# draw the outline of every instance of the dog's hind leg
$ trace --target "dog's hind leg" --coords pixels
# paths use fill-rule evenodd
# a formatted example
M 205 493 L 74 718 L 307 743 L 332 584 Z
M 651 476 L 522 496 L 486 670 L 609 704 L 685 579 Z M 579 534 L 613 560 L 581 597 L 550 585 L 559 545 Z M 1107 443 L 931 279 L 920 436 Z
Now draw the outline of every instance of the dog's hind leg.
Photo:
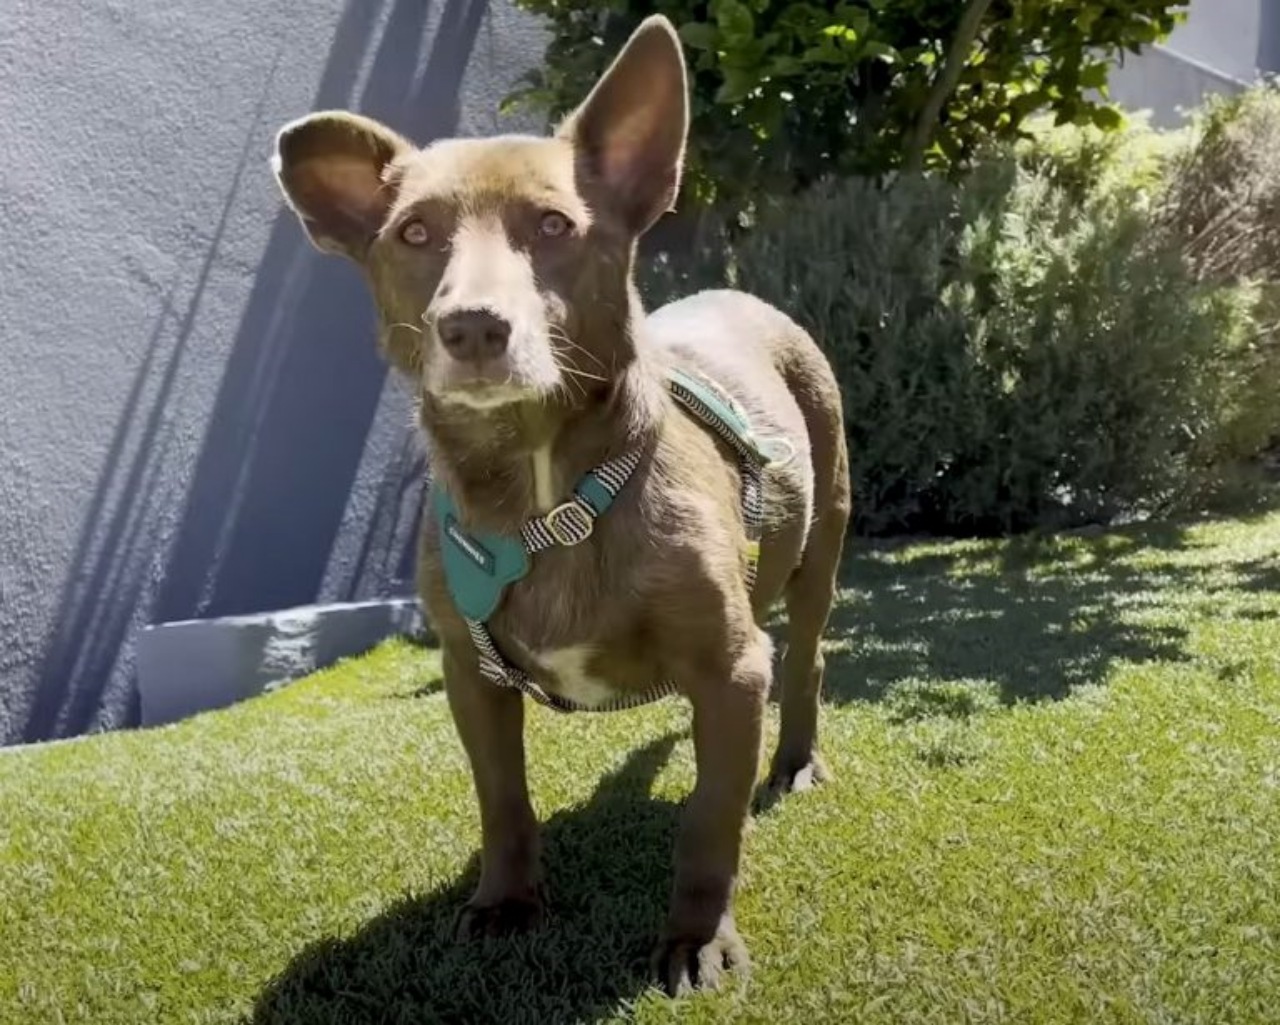
M 828 772 L 818 753 L 818 719 L 824 675 L 824 657 L 820 647 L 833 604 L 851 506 L 847 448 L 837 406 L 834 416 L 807 416 L 814 445 L 815 483 L 815 517 L 802 559 L 787 585 L 785 597 L 789 621 L 781 673 L 781 714 L 780 735 L 765 790 L 766 800 L 807 788 L 827 778 Z
M 787 642 L 781 670 L 781 729 L 765 790 L 772 796 L 803 790 L 828 778 L 828 772 L 818 753 L 818 718 L 824 675 L 824 658 L 820 645 L 833 602 L 845 531 L 845 516 L 831 516 L 815 524 L 803 561 L 787 587 L 786 602 L 788 617 Z

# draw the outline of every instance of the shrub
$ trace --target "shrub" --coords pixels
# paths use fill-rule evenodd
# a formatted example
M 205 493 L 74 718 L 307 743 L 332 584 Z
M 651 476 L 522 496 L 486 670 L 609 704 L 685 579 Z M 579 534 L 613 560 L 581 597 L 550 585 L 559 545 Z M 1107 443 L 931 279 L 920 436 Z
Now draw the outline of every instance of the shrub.
M 763 191 L 787 193 L 833 174 L 879 174 L 901 166 L 964 167 L 985 140 L 1018 138 L 1025 119 L 1047 108 L 1058 122 L 1116 127 L 1121 119 L 1103 96 L 1112 59 L 1163 38 L 1181 18 L 1185 0 L 1088 0 L 1066 5 L 1057 0 L 838 0 L 819 2 L 750 0 L 517 0 L 518 5 L 547 18 L 552 37 L 542 62 L 511 101 L 529 103 L 557 119 L 577 104 L 631 31 L 649 14 L 664 13 L 678 26 L 690 56 L 694 117 L 684 200 L 741 211 Z
M 1158 203 L 1166 190 L 1170 164 L 1186 150 L 1191 133 L 1187 130 L 1152 130 L 1146 114 L 1129 114 L 1116 129 L 1106 130 L 1089 125 L 1056 125 L 1050 117 L 1040 116 L 1027 120 L 1025 136 L 1014 147 L 1013 152 L 1020 166 L 1046 178 L 1053 184 L 1066 190 L 1071 201 L 1086 204 L 1095 196 L 1119 192 L 1148 208 Z M 990 156 L 999 159 L 1000 151 L 998 147 Z
M 1183 252 L 1188 268 L 1197 281 L 1257 288 L 1259 299 L 1254 331 L 1232 363 L 1224 397 L 1227 445 L 1238 452 L 1269 444 L 1280 449 L 1280 90 L 1273 83 L 1207 102 L 1195 118 L 1190 142 L 1176 153 L 1168 171 L 1168 184 L 1159 206 L 1157 230 Z
M 1241 392 L 1236 366 L 1253 341 L 1257 288 L 1196 281 L 1177 247 L 1152 230 L 1150 177 L 1127 183 L 1104 155 L 1088 157 L 1102 172 L 1096 189 L 1045 157 L 992 158 L 959 184 L 910 176 L 885 189 L 859 179 L 822 185 L 774 210 L 725 257 L 721 252 L 707 267 L 722 267 L 732 282 L 790 311 L 816 335 L 832 360 L 843 388 L 855 494 L 855 527 L 865 533 L 917 532 L 987 533 L 1111 520 L 1119 516 L 1169 510 L 1202 496 L 1219 481 L 1221 466 L 1256 447 L 1256 434 L 1232 435 Z M 648 288 L 690 285 L 669 267 Z
M 1280 279 L 1280 89 L 1266 85 L 1232 96 L 1210 99 L 1196 116 L 1193 140 L 1174 159 L 1162 208 L 1162 227 L 1181 246 L 1195 275 L 1202 280 Z

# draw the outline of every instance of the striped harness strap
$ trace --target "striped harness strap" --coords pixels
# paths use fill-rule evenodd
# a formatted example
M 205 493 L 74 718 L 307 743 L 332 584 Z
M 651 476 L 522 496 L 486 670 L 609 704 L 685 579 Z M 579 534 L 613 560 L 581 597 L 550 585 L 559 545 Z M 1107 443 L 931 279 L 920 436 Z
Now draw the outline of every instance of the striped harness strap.
M 661 681 L 642 693 L 619 697 L 602 705 L 587 706 L 545 690 L 528 674 L 508 661 L 500 651 L 487 625 L 508 587 L 528 574 L 531 556 L 554 547 L 572 547 L 585 541 L 593 534 L 595 521 L 606 512 L 639 465 L 640 452 L 629 452 L 598 465 L 581 479 L 566 502 L 526 522 L 518 538 L 466 532 L 460 526 L 454 504 L 438 485 L 434 488 L 436 520 L 441 534 L 441 550 L 449 592 L 466 622 L 479 656 L 480 673 L 493 684 L 518 690 L 539 704 L 557 711 L 616 711 L 640 706 L 672 694 L 677 688 L 672 680 Z M 763 528 L 763 472 L 772 460 L 752 432 L 749 421 L 738 405 L 709 379 L 678 369 L 669 370 L 669 389 L 676 402 L 735 452 L 740 465 L 741 488 L 740 499 L 747 543 L 746 579 L 749 590 L 755 585 Z

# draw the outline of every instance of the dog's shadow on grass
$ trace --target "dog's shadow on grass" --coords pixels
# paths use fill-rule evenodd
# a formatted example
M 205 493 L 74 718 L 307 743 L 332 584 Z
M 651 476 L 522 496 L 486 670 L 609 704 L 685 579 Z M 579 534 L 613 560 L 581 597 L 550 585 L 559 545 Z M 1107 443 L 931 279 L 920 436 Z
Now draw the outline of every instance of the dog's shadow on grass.
M 594 1021 L 614 1015 L 649 987 L 648 958 L 666 907 L 679 805 L 649 796 L 651 787 L 681 736 L 672 733 L 635 752 L 620 770 L 605 779 L 587 804 L 552 816 L 542 831 L 550 907 L 547 921 L 537 932 L 515 938 L 459 944 L 452 936 L 454 918 L 474 887 L 479 866 L 475 858 L 457 880 L 425 896 L 403 899 L 348 938 L 321 941 L 301 953 L 257 999 L 252 1025 L 321 1025 L 325 1023 L 536 1023 L 554 1025 Z

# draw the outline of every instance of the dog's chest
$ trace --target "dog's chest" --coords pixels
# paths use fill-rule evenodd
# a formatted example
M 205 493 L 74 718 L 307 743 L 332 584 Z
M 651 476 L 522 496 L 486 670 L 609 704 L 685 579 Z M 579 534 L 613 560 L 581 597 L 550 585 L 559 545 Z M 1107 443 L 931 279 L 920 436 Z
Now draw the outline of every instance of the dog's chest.
M 491 626 L 497 644 L 512 662 L 535 679 L 545 689 L 586 708 L 607 704 L 619 697 L 649 690 L 669 672 L 662 657 L 663 647 L 645 642 L 662 630 L 648 612 L 663 603 L 649 597 L 644 574 L 637 572 L 630 559 L 618 553 L 604 570 L 588 552 L 560 553 L 550 556 L 525 579 L 513 587 Z
M 619 689 L 615 684 L 597 675 L 595 664 L 596 652 L 590 645 L 582 644 L 533 654 L 533 659 L 544 687 L 584 708 L 594 708 L 605 704 L 618 697 Z
M 637 644 L 637 625 L 628 618 L 606 614 L 597 621 L 586 615 L 573 616 L 562 604 L 556 608 L 549 602 L 543 605 L 540 623 L 527 615 L 519 616 L 517 629 L 500 629 L 499 644 L 515 664 L 531 676 L 546 690 L 587 708 L 608 704 L 621 696 L 649 689 L 658 682 L 664 670 L 654 652 L 644 652 Z M 512 620 L 502 616 L 505 623 L 510 624 Z

